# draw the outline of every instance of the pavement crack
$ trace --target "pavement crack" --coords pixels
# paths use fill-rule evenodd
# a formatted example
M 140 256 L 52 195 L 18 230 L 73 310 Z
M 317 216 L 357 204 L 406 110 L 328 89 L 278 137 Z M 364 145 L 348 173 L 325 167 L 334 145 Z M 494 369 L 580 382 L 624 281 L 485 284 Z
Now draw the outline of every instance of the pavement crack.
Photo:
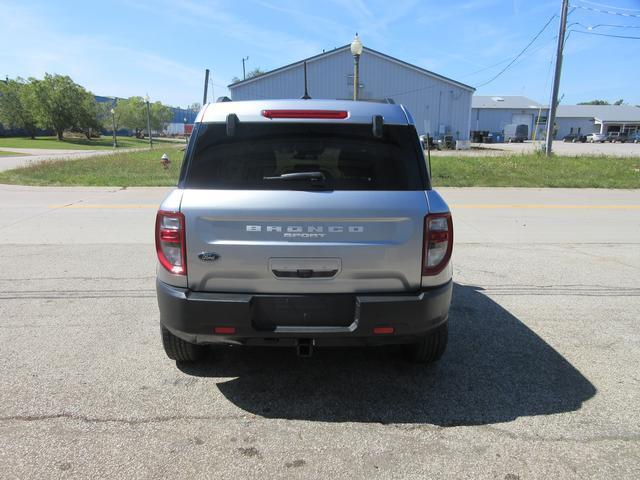
M 620 435 L 598 435 L 591 437 L 580 438 L 560 436 L 554 437 L 544 437 L 535 435 L 515 433 L 511 431 L 491 425 L 483 425 L 484 429 L 509 438 L 514 440 L 533 441 L 547 442 L 551 443 L 558 442 L 566 442 L 583 443 L 583 444 L 604 442 L 609 441 L 640 442 L 640 434 Z
M 59 414 L 37 415 L 20 415 L 0 417 L 0 422 L 9 422 L 13 421 L 22 422 L 36 422 L 62 419 L 67 420 L 77 421 L 85 423 L 112 423 L 129 425 L 131 426 L 176 421 L 194 421 L 203 420 L 207 421 L 230 420 L 243 420 L 247 419 L 247 415 L 192 416 L 186 415 L 173 415 L 152 417 L 135 419 L 131 419 L 112 417 L 92 417 L 69 413 L 57 413 Z

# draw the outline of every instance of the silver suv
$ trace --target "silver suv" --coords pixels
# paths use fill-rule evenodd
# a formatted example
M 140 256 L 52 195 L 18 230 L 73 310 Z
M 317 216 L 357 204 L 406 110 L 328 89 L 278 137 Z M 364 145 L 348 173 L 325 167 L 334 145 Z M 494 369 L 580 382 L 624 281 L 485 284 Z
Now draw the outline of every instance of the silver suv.
M 452 292 L 452 269 L 453 223 L 448 205 L 431 187 L 429 171 L 411 115 L 402 105 L 327 100 L 272 100 L 207 104 L 199 114 L 185 156 L 177 188 L 164 199 L 158 211 L 155 232 L 158 261 L 157 288 L 163 346 L 170 359 L 194 362 L 203 356 L 207 344 L 294 346 L 300 356 L 310 356 L 314 347 L 401 344 L 412 361 L 428 363 L 439 359 L 446 348 L 448 314 Z

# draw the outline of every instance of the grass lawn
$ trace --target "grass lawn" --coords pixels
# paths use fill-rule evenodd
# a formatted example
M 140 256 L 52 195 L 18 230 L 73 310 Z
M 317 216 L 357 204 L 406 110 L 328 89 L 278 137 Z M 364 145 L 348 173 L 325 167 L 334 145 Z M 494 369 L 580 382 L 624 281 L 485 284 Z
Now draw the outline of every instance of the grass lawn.
M 42 162 L 21 168 L 0 172 L 0 183 L 31 185 L 79 186 L 170 186 L 176 184 L 183 156 L 183 152 L 179 149 L 185 145 L 168 143 L 151 150 L 127 151 L 75 160 Z M 160 160 L 163 153 L 167 153 L 172 163 L 166 171 L 161 165 Z
M 640 188 L 640 157 L 612 157 L 600 156 L 571 157 L 555 156 L 549 159 L 540 154 L 471 157 L 455 156 L 435 156 L 431 158 L 434 186 L 467 187 L 471 186 L 484 187 L 554 187 L 577 188 L 619 188 L 636 189 Z
M 640 158 L 600 157 L 553 157 L 549 159 L 533 154 L 525 155 L 473 157 L 450 156 L 432 157 L 433 183 L 435 187 L 445 186 L 460 187 L 480 186 L 491 187 L 582 187 L 605 188 L 640 188 Z M 42 163 L 22 168 L 0 172 L 0 183 L 35 185 L 129 186 L 170 186 L 176 184 L 183 155 L 179 148 L 184 145 L 168 143 L 152 150 L 122 152 L 96 157 L 76 160 Z M 173 162 L 168 170 L 162 169 L 159 159 L 165 151 Z
M 36 139 L 32 139 L 25 137 L 0 137 L 0 150 L 2 147 L 19 148 L 62 149 L 93 150 L 113 149 L 113 139 L 109 136 L 102 136 L 101 138 L 89 140 L 85 138 L 66 138 L 62 141 L 58 141 L 56 137 L 36 137 Z M 118 144 L 119 148 L 125 148 L 144 147 L 148 146 L 148 139 L 144 140 L 133 137 L 117 137 Z M 162 138 L 154 139 L 153 142 L 157 142 L 168 143 L 169 141 Z
M 25 155 L 23 154 L 12 152 L 4 151 L 0 150 L 0 157 L 5 156 L 16 156 Z

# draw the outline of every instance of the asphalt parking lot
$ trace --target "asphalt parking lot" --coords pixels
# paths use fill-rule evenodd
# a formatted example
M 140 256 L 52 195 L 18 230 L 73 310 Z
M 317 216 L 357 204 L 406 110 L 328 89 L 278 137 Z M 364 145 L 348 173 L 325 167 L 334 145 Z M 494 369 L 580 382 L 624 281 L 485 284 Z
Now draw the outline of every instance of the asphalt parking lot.
M 0 258 L 0 478 L 492 478 L 508 480 L 536 478 L 638 478 L 640 474 L 640 214 L 640 191 L 537 189 L 441 189 L 453 209 L 456 229 L 455 286 L 448 351 L 436 367 L 420 368 L 405 364 L 393 349 L 319 350 L 311 359 L 299 359 L 290 350 L 226 349 L 213 352 L 209 361 L 197 366 L 177 365 L 166 358 L 160 343 L 154 284 L 155 253 L 152 240 L 155 208 L 167 189 L 59 188 L 0 186 L 2 254 Z

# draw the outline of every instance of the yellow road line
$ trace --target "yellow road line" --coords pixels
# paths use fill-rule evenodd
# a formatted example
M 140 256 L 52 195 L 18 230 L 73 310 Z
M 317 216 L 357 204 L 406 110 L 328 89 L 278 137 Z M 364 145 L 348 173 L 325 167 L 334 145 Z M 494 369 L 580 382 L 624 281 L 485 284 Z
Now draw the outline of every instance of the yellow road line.
M 48 208 L 55 209 L 63 208 L 68 209 L 157 209 L 159 206 L 159 204 L 91 204 L 79 203 L 77 204 L 68 204 L 48 205 Z
M 450 208 L 465 209 L 584 209 L 588 210 L 601 209 L 610 209 L 614 210 L 627 209 L 635 210 L 640 209 L 640 205 L 573 205 L 567 204 L 563 205 L 545 204 L 453 204 Z
M 640 205 L 582 205 L 560 204 L 452 204 L 450 208 L 457 209 L 574 209 L 597 210 L 640 210 Z M 49 205 L 48 208 L 55 209 L 63 208 L 68 209 L 156 209 L 160 206 L 157 204 L 99 204 L 79 203 L 77 204 L 59 204 Z

